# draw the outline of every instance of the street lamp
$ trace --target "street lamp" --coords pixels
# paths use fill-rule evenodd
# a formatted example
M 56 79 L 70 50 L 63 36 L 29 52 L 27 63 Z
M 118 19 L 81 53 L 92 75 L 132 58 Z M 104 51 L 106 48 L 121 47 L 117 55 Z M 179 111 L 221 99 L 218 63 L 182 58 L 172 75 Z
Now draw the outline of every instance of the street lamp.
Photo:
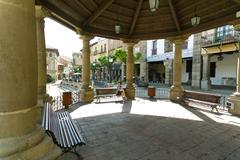
M 111 68 L 113 60 L 113 58 L 112 57 L 108 57 L 109 65 L 109 80 L 111 84 L 112 79 L 111 74 Z

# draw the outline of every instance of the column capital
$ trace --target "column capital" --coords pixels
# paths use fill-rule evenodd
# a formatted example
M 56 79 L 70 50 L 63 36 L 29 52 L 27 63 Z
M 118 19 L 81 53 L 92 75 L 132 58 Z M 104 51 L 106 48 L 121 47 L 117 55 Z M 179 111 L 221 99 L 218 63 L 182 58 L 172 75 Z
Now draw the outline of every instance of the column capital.
M 188 34 L 179 36 L 171 37 L 166 38 L 173 43 L 176 44 L 180 44 L 178 45 L 184 44 L 186 40 L 187 40 L 190 35 L 191 34 Z
M 94 35 L 81 29 L 82 28 L 76 28 L 76 32 L 79 36 L 80 39 L 84 40 L 89 41 L 94 38 Z
M 133 39 L 121 39 L 123 42 L 124 43 L 128 46 L 133 46 L 139 42 L 139 40 Z
M 50 11 L 45 8 L 44 7 L 40 5 L 36 5 L 35 8 L 35 17 L 38 18 L 42 18 L 42 19 L 46 17 L 49 17 L 51 15 Z

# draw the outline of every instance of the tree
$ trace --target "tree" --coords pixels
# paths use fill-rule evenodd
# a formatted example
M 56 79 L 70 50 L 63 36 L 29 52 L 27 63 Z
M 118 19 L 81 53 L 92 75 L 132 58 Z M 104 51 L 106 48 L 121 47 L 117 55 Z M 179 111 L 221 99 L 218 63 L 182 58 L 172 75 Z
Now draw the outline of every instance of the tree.
M 103 56 L 99 58 L 98 59 L 99 62 L 102 67 L 106 67 L 108 70 L 109 76 L 109 80 L 111 83 L 111 71 L 110 73 L 112 65 L 117 59 L 117 56 L 116 58 L 115 54 L 107 56 Z
M 121 49 L 116 49 L 114 54 L 118 60 L 119 60 L 123 63 L 126 64 L 127 58 L 127 52 Z
M 136 52 L 138 53 L 134 53 L 134 60 L 135 62 L 140 60 L 140 59 L 142 55 L 140 52 Z
M 101 67 L 101 65 L 99 63 L 95 62 L 91 63 L 92 77 L 93 80 L 95 80 L 95 73 L 97 69 L 98 71 Z
M 126 64 L 127 60 L 127 52 L 121 49 L 117 49 L 116 51 L 115 49 L 115 54 L 116 58 L 120 60 L 122 63 Z M 134 54 L 134 61 L 138 61 L 141 57 L 142 54 L 139 52 L 135 53 Z
M 126 71 L 125 67 L 127 60 L 127 52 L 122 49 L 116 49 L 115 51 L 115 55 L 119 61 L 120 60 L 124 65 L 124 70 L 122 74 L 122 76 L 126 76 L 125 75 L 125 69 Z M 142 54 L 139 52 L 135 53 L 134 53 L 133 57 L 134 55 L 134 61 L 136 61 L 140 60 Z M 123 77 L 121 78 L 124 79 Z

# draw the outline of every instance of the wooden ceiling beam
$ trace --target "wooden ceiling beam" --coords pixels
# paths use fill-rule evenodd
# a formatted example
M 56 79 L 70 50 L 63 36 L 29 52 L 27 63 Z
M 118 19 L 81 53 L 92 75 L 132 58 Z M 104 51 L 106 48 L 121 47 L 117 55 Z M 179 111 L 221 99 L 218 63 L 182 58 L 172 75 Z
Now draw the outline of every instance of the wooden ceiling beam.
M 128 34 L 131 35 L 132 34 L 134 29 L 136 25 L 137 20 L 142 6 L 143 0 L 139 0 L 137 8 L 132 22 L 131 27 Z
M 79 27 L 81 28 L 80 22 L 63 11 L 59 9 L 59 8 L 52 4 L 48 2 L 44 2 L 43 5 L 52 12 L 51 14 L 56 16 L 54 17 L 58 16 L 58 22 L 60 19 L 59 17 L 62 17 L 60 18 L 65 20 L 64 24 L 65 23 L 67 23 L 72 26 Z
M 81 1 L 77 0 L 73 0 L 76 4 L 77 6 L 81 7 L 84 11 L 90 15 L 93 14 L 91 12 Z
M 240 6 L 240 0 L 232 0 L 235 2 L 239 4 Z
M 173 18 L 175 24 L 178 31 L 179 33 L 181 30 L 180 25 L 178 20 L 174 6 L 172 2 L 172 0 L 168 0 L 168 3 L 172 14 L 172 18 Z
M 93 22 L 94 20 L 100 16 L 102 12 L 103 12 L 112 4 L 114 0 L 104 0 L 102 4 L 97 9 L 83 24 L 83 26 L 86 26 Z

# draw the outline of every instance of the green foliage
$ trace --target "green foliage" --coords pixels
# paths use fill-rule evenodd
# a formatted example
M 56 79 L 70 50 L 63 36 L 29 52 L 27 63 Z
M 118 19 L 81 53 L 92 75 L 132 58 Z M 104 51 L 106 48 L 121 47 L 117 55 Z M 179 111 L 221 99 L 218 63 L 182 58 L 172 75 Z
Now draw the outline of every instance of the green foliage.
M 117 59 L 121 61 L 121 62 L 126 64 L 127 58 L 127 52 L 121 49 L 117 49 L 116 51 L 115 49 L 115 55 L 117 58 Z
M 91 64 L 91 70 L 99 70 L 101 67 L 102 66 L 98 63 L 94 62 L 92 63 Z
M 100 65 L 104 67 L 104 66 L 108 67 L 114 63 L 117 59 L 118 58 L 114 55 L 111 55 L 107 56 L 103 56 L 99 58 L 98 57 L 99 64 L 100 62 Z M 111 58 L 112 61 L 110 61 Z
M 122 62 L 126 64 L 127 58 L 127 52 L 121 49 L 117 49 L 116 51 L 115 49 L 115 56 Z M 134 61 L 136 61 L 140 60 L 140 59 L 142 55 L 140 52 L 138 52 L 134 54 Z
M 140 52 L 138 52 L 134 54 L 134 61 L 139 61 L 142 55 Z
M 74 68 L 74 73 L 81 73 L 82 71 L 82 66 L 79 66 Z
M 53 79 L 48 73 L 47 76 L 47 83 L 50 83 L 54 81 L 54 77 Z

